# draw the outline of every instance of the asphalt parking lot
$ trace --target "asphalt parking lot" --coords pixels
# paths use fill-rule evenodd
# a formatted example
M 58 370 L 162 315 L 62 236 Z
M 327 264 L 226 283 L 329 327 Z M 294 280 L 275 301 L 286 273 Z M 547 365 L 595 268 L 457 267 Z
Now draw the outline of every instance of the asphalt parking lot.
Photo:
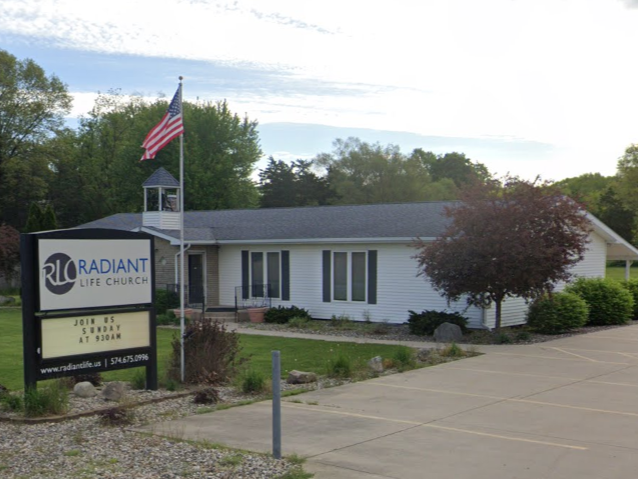
M 350 479 L 401 478 L 508 478 L 527 479 L 552 478 L 607 479 L 636 477 L 638 466 L 638 324 L 534 345 L 481 347 L 484 355 L 438 366 L 285 398 L 283 405 L 283 453 L 307 457 L 305 469 L 316 474 L 316 478 Z M 264 452 L 271 452 L 271 402 L 255 404 L 187 418 L 154 426 L 153 432 L 196 440 L 204 439 L 234 447 Z

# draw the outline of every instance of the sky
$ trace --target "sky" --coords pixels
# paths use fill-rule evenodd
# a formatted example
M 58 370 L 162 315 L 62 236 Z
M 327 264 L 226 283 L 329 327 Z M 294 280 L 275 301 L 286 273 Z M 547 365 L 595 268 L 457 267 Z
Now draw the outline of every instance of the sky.
M 227 100 L 232 111 L 258 121 L 263 155 L 282 159 L 311 158 L 322 152 L 331 152 L 334 139 L 357 136 L 365 141 L 399 145 L 405 154 L 417 147 L 440 154 L 456 150 L 487 166 L 492 173 L 557 180 L 586 173 L 615 174 L 618 159 L 629 145 L 638 141 L 638 111 L 636 47 L 638 43 L 638 0 L 227 0 L 0 0 L 0 46 L 20 59 L 30 58 L 66 83 L 75 100 L 68 124 L 73 125 L 90 110 L 97 93 L 119 88 L 122 93 L 148 97 L 173 96 L 180 76 L 184 76 L 184 100 Z

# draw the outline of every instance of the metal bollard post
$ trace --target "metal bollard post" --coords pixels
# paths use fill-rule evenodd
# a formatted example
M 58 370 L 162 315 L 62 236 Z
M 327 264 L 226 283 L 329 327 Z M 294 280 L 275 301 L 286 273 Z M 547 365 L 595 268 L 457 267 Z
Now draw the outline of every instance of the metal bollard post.
M 280 357 L 280 351 L 272 351 L 272 389 L 273 393 L 272 404 L 272 415 L 273 455 L 275 459 L 281 459 L 281 401 L 280 378 L 281 374 Z

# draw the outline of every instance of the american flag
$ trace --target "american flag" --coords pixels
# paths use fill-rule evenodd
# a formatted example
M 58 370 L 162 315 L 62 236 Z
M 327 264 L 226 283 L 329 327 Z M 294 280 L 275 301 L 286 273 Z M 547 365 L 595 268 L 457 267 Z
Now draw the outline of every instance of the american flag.
M 158 124 L 149 131 L 141 147 L 147 149 L 140 160 L 141 161 L 154 158 L 158 152 L 175 138 L 184 132 L 182 116 L 182 110 L 180 90 L 181 84 L 172 100 L 166 113 Z

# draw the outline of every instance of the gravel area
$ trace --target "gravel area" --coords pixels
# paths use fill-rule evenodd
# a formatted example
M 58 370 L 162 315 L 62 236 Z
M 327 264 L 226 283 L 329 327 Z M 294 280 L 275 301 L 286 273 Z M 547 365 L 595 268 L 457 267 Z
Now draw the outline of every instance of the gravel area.
M 25 424 L 13 421 L 18 415 L 0 411 L 0 477 L 4 479 L 43 479 L 92 478 L 163 479 L 188 477 L 199 478 L 278 478 L 297 466 L 286 460 L 276 460 L 266 455 L 215 447 L 213 437 L 210 442 L 182 441 L 177 430 L 174 439 L 132 432 L 131 428 L 214 410 L 215 406 L 195 404 L 192 395 L 176 397 L 177 393 L 165 391 L 130 391 L 123 403 L 131 406 L 130 411 L 131 423 L 121 426 L 106 425 L 99 415 L 94 415 L 61 421 L 56 418 L 34 424 Z M 69 415 L 100 410 L 118 405 L 98 397 L 83 399 L 70 394 Z M 228 405 L 252 398 L 238 393 L 232 388 L 217 388 L 222 399 L 221 404 Z M 165 400 L 134 406 L 141 401 L 156 400 L 160 398 Z M 293 388 L 286 384 L 285 389 Z M 323 387 L 330 385 L 322 382 Z
M 408 341 L 430 343 L 435 342 L 433 336 L 419 336 L 410 334 L 408 324 L 395 324 L 375 323 L 371 324 L 355 323 L 333 327 L 328 320 L 313 320 L 308 327 L 291 327 L 284 324 L 250 323 L 242 323 L 242 327 L 258 330 L 292 332 L 327 336 L 370 339 L 379 339 L 391 341 Z M 564 334 L 549 335 L 534 333 L 523 327 L 502 328 L 501 332 L 473 330 L 464 337 L 462 343 L 479 345 L 484 344 L 534 344 L 576 335 L 629 326 L 637 323 L 633 321 L 624 325 L 594 326 L 579 328 Z

